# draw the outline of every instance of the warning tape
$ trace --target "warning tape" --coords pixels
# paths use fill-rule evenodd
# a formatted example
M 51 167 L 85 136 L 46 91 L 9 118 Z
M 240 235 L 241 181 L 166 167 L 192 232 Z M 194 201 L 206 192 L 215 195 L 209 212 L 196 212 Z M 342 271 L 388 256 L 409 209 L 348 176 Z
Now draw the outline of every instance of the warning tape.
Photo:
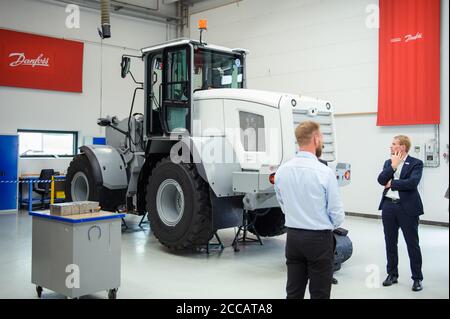
M 26 184 L 41 183 L 50 183 L 53 181 L 51 180 L 8 180 L 10 181 L 4 180 L 0 180 L 0 184 L 18 184 L 22 183 Z M 60 182 L 65 181 L 65 179 L 55 179 L 54 182 Z

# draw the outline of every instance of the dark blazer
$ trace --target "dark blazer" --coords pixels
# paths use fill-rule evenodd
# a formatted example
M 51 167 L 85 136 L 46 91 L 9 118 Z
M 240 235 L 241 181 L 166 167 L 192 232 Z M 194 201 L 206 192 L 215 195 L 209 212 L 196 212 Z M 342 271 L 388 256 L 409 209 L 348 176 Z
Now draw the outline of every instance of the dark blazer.
M 387 160 L 384 164 L 383 171 L 378 175 L 378 183 L 384 186 L 391 180 L 391 190 L 399 192 L 401 206 L 408 215 L 417 216 L 424 214 L 422 202 L 417 188 L 422 176 L 423 166 L 423 162 L 420 160 L 410 156 L 408 156 L 405 160 L 399 180 L 394 180 L 394 171 L 391 165 L 391 160 Z M 378 209 L 381 210 L 388 189 L 385 189 Z

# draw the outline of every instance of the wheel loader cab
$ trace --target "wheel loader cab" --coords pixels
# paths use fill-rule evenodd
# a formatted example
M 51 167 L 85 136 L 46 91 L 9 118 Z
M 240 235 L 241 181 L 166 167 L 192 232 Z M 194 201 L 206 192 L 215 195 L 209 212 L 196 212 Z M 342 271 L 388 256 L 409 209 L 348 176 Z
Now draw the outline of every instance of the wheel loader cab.
M 194 41 L 183 40 L 143 50 L 146 71 L 145 82 L 145 128 L 148 138 L 166 136 L 174 132 L 180 133 L 191 132 L 191 111 L 195 92 L 202 90 L 224 88 L 244 88 L 244 52 L 237 51 L 201 44 Z

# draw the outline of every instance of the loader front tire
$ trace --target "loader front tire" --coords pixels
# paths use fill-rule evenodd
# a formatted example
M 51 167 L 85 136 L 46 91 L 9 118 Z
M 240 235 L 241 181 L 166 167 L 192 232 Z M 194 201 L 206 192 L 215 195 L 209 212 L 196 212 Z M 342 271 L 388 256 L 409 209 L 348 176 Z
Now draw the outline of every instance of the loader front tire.
M 99 188 L 95 179 L 90 162 L 85 154 L 79 154 L 74 157 L 69 166 L 66 177 L 65 188 L 65 197 L 67 202 L 78 201 L 84 201 L 91 200 L 98 201 L 99 197 Z
M 181 250 L 207 244 L 213 235 L 212 222 L 212 210 L 209 195 L 209 186 L 199 175 L 194 164 L 187 164 L 183 163 L 179 164 L 174 163 L 168 158 L 164 158 L 154 167 L 149 178 L 146 195 L 147 210 L 150 222 L 150 227 L 158 240 L 164 245 L 172 250 Z
M 94 201 L 98 202 L 102 210 L 115 212 L 117 208 L 125 203 L 126 189 L 111 190 L 103 186 L 101 178 L 100 178 L 94 174 L 94 168 L 88 157 L 84 154 L 79 154 L 74 157 L 69 166 L 65 181 L 65 202 L 82 201 Z

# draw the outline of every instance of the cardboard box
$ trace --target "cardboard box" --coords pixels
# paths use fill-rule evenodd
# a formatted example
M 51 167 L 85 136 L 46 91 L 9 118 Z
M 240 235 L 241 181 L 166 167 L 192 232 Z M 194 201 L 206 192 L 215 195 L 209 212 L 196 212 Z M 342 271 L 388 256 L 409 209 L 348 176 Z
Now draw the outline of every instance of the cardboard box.
M 77 202 L 70 202 L 54 204 L 50 205 L 50 214 L 53 215 L 64 216 L 80 214 L 93 213 L 99 211 L 99 202 L 89 201 L 81 201 Z
M 50 207 L 50 214 L 53 215 L 63 216 L 72 215 L 78 211 L 79 213 L 79 209 L 78 206 L 73 203 L 67 202 L 69 203 L 65 203 L 51 204 Z
M 72 215 L 79 214 L 80 214 L 80 204 L 79 206 L 78 202 L 71 202 L 72 206 Z
M 76 202 L 79 206 L 79 212 L 80 214 L 97 212 L 99 207 L 99 202 L 91 201 L 79 201 L 81 202 Z

